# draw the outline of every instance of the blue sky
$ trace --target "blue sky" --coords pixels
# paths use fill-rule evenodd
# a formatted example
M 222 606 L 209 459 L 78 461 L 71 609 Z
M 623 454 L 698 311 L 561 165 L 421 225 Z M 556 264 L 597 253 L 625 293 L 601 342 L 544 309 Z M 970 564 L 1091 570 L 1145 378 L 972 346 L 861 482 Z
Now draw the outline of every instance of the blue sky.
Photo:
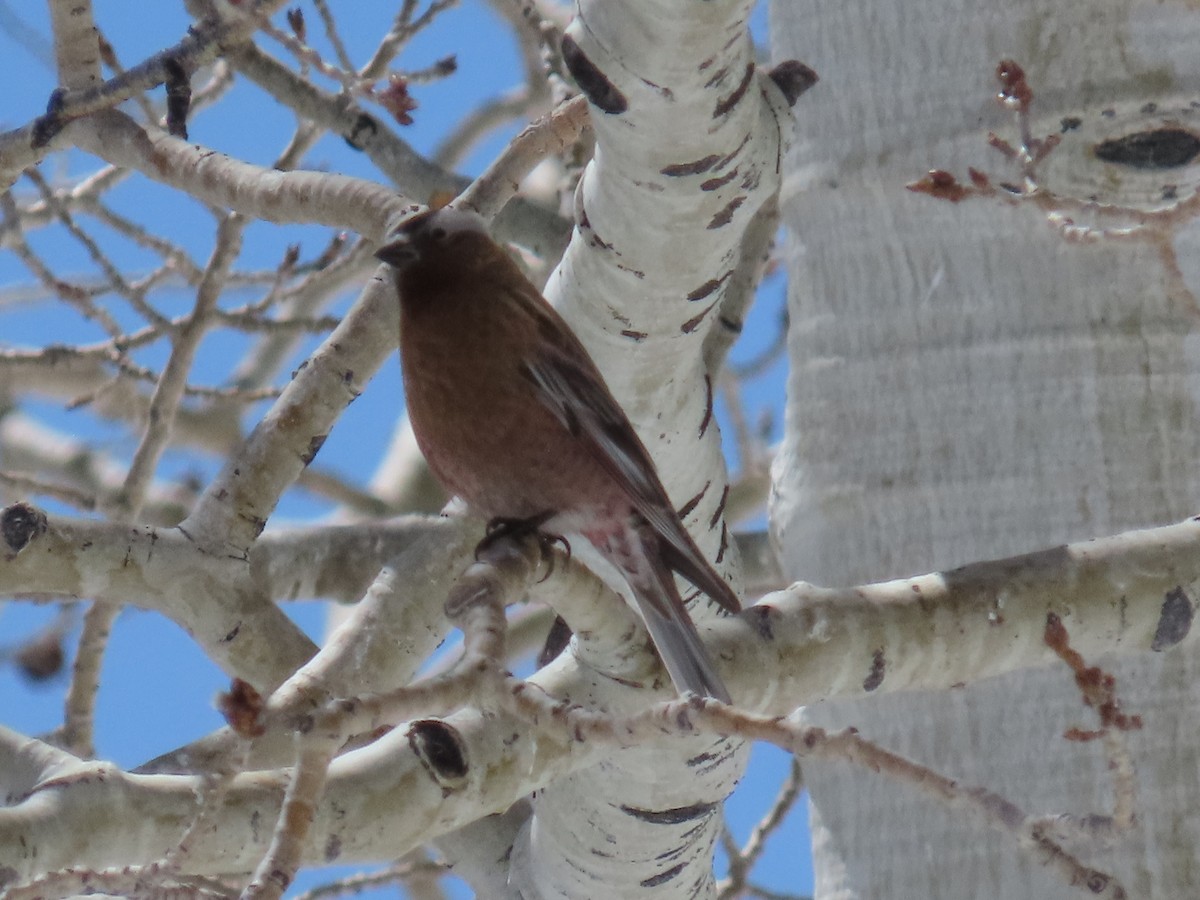
M 154 614 L 128 609 L 117 622 L 101 682 L 96 735 L 99 754 L 129 767 L 206 733 L 222 724 L 211 700 L 227 681 L 178 627 Z M 411 89 L 420 104 L 403 136 L 419 150 L 429 151 L 465 109 L 516 84 L 520 76 L 517 53 L 497 17 L 484 2 L 464 2 L 416 39 L 399 63 L 416 70 L 454 52 L 460 65 L 452 78 Z M 53 83 L 46 6 L 0 0 L 0 78 L 11 88 L 0 96 L 0 129 L 19 127 L 43 110 Z M 223 104 L 189 122 L 191 140 L 256 163 L 270 164 L 295 126 L 293 117 L 250 84 L 241 84 Z M 400 389 L 398 364 L 386 365 L 338 423 L 318 458 L 319 464 L 361 484 L 370 476 L 389 440 Z M 131 4 L 117 0 L 95 0 L 97 20 L 126 67 L 179 40 L 188 25 L 180 3 Z M 202 208 L 157 201 L 171 195 L 138 177 L 113 191 L 112 205 L 178 241 L 202 261 L 211 247 L 212 219 Z M 7 666 L 0 666 L 0 724 L 35 735 L 60 723 L 66 677 L 33 686 Z M 0 306 L 0 348 L 97 339 L 100 335 L 86 323 L 45 303 Z M 811 890 L 805 811 L 795 811 L 773 839 L 755 880 L 774 890 L 801 893 Z M 729 803 L 728 816 L 741 840 L 769 806 L 788 761 L 783 753 L 759 747 L 744 783 Z M 65 432 L 99 443 L 116 457 L 129 457 L 136 439 L 83 409 L 70 411 L 46 402 L 22 408 Z M 362 1 L 332 4 L 352 58 L 361 63 L 398 5 Z M 243 260 L 273 268 L 289 243 L 299 242 L 310 257 L 330 236 L 323 228 L 280 228 L 259 223 L 249 230 Z M 783 278 L 774 275 L 764 285 L 734 359 L 750 359 L 774 340 L 784 302 Z M 784 362 L 779 360 L 750 384 L 745 406 L 751 422 L 771 414 L 775 440 L 782 417 Z M 326 137 L 307 157 L 304 166 L 380 180 L 364 154 L 352 152 L 340 139 Z M 0 647 L 10 647 L 55 615 L 49 608 L 14 602 L 0 605 Z M 53 258 L 65 274 L 87 271 L 90 264 L 79 248 L 51 229 L 29 237 L 36 251 Z M 203 347 L 195 376 L 201 383 L 218 384 L 241 347 L 235 337 Z M 329 505 L 294 491 L 281 504 L 274 522 L 312 520 L 330 512 Z M 161 471 L 207 479 L 216 471 L 217 460 L 170 450 Z M 52 157 L 40 169 L 47 179 L 93 169 L 94 161 L 75 153 Z M 476 175 L 517 128 L 516 124 L 489 139 L 467 162 L 463 171 Z M 0 291 L 32 280 L 15 255 L 0 250 Z M 287 611 L 315 638 L 322 631 L 324 610 L 317 604 L 292 604 Z M 101 242 L 120 266 L 146 265 L 150 258 L 125 242 Z M 170 311 L 183 311 L 192 299 L 183 291 L 162 300 Z M 319 45 L 320 23 L 312 6 L 304 6 L 312 42 Z M 765 11 L 755 12 L 756 38 L 765 42 Z M 306 888 L 329 876 L 306 872 L 297 886 Z M 141 357 L 148 366 L 162 361 L 158 350 Z M 31 183 L 22 180 L 16 190 L 27 195 Z M 736 451 L 727 440 L 727 451 L 736 465 Z M 257 296 L 249 291 L 238 303 Z

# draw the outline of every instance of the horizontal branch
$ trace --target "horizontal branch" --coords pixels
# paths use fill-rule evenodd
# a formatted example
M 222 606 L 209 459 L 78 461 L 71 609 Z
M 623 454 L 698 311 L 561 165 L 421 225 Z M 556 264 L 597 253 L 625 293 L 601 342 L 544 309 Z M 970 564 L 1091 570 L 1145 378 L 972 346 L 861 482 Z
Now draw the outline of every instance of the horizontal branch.
M 146 526 L 46 514 L 26 504 L 17 504 L 0 511 L 0 524 L 9 538 L 15 516 L 40 517 L 42 524 L 19 549 L 8 544 L 0 561 L 0 598 L 34 595 L 96 598 L 155 610 L 174 618 L 180 613 L 169 597 L 146 588 L 185 576 L 203 553 L 179 528 Z M 247 562 L 257 589 L 272 601 L 322 598 L 351 603 L 361 598 L 382 566 L 415 542 L 432 533 L 447 541 L 445 519 L 408 516 L 383 522 L 291 528 L 267 532 L 256 541 Z
M 1135 531 L 999 560 L 976 563 L 945 572 L 853 588 L 827 589 L 801 583 L 766 597 L 737 620 L 720 622 L 715 628 L 715 653 L 735 699 L 758 712 L 785 714 L 799 706 L 835 697 L 851 697 L 900 690 L 943 690 L 1007 672 L 1057 663 L 1058 657 L 1042 638 L 1048 615 L 1057 614 L 1069 634 L 1071 646 L 1088 658 L 1114 652 L 1161 652 L 1193 637 L 1191 627 L 1200 589 L 1200 518 L 1178 524 Z
M 1200 588 L 1200 521 L 1177 523 L 916 578 L 835 591 L 801 584 L 769 597 L 740 616 L 715 623 L 708 633 L 730 689 L 743 709 L 774 716 L 826 698 L 893 690 L 944 689 L 1021 668 L 1052 663 L 1058 659 L 1043 639 L 1047 613 L 1054 611 L 1067 629 L 1072 647 L 1087 658 L 1106 652 L 1162 651 L 1190 639 L 1195 596 Z M 561 777 L 598 762 L 614 751 L 610 744 L 531 727 L 511 711 L 469 709 L 442 720 L 471 769 L 459 788 L 447 793 L 428 774 L 403 725 L 365 749 L 337 758 L 331 767 L 328 790 L 313 827 L 317 847 L 339 834 L 338 821 L 372 822 L 340 845 L 340 862 L 388 857 L 498 810 Z M 168 831 L 191 806 L 195 779 L 181 776 L 80 778 L 56 792 L 39 791 L 38 802 L 0 812 L 0 843 L 23 840 L 47 853 L 63 845 L 62 828 L 87 828 L 84 810 L 122 808 L 133 812 L 148 829 Z M 260 773 L 236 778 L 222 816 L 220 866 L 250 865 L 262 851 L 236 823 L 276 817 L 284 782 Z M 601 677 L 566 654 L 529 680 L 552 697 L 580 700 L 618 712 L 644 708 L 647 693 Z M 93 846 L 95 866 L 153 861 L 155 844 L 145 844 L 149 856 L 133 860 L 125 829 L 108 829 L 110 847 Z M 38 868 L 75 862 L 42 856 Z
M 453 544 L 446 522 L 413 517 L 381 523 L 286 530 L 265 534 L 255 543 L 249 557 L 209 550 L 178 529 L 52 516 L 26 504 L 16 504 L 0 512 L 4 542 L 0 547 L 0 596 L 86 597 L 155 610 L 179 623 L 222 669 L 269 691 L 293 674 L 317 650 L 273 601 L 318 596 L 346 602 L 361 598 L 382 566 L 410 545 L 436 533 L 441 546 Z
M 275 223 L 318 224 L 355 231 L 371 240 L 381 241 L 395 221 L 416 208 L 414 204 L 384 186 L 362 179 L 322 172 L 286 172 L 242 162 L 205 147 L 178 139 L 164 132 L 143 128 L 123 113 L 109 111 L 72 124 L 68 132 L 76 146 L 112 164 L 136 170 L 154 180 L 190 194 L 194 199 Z

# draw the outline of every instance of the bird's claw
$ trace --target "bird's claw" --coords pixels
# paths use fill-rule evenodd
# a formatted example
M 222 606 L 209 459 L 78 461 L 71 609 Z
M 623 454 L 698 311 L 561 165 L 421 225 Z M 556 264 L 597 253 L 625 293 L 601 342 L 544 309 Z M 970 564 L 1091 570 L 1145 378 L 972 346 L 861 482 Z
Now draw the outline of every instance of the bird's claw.
M 545 581 L 554 573 L 555 559 L 552 551 L 555 544 L 561 544 L 569 561 L 571 557 L 571 547 L 566 538 L 561 535 L 542 532 L 539 528 L 555 515 L 551 510 L 529 518 L 519 519 L 497 517 L 491 520 L 486 525 L 484 538 L 476 546 L 474 556 L 477 563 L 486 551 L 497 542 L 503 540 L 521 540 L 531 536 L 536 538 L 542 561 L 548 566 L 546 573 L 538 582 L 539 584 Z
M 496 543 L 503 540 L 519 540 L 537 534 L 540 547 L 542 538 L 539 531 L 540 527 L 554 515 L 551 510 L 528 518 L 510 518 L 498 517 L 491 520 L 486 524 L 484 538 L 477 544 L 474 555 L 476 562 L 480 561 L 480 556 Z
M 561 544 L 564 549 L 568 563 L 571 558 L 571 547 L 567 539 L 562 535 L 539 532 L 538 537 L 538 543 L 542 561 L 546 563 L 547 570 L 545 574 L 537 583 L 542 583 L 549 579 L 555 570 L 555 558 L 553 552 L 554 544 Z

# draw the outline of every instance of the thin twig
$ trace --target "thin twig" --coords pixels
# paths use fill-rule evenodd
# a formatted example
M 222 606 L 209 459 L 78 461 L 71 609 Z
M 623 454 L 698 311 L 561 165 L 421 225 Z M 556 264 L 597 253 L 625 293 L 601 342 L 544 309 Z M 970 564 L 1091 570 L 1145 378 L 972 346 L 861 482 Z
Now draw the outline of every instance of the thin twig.
M 97 35 L 99 40 L 101 55 L 104 61 L 116 76 L 126 75 L 126 71 L 117 57 L 115 48 L 98 28 Z M 154 105 L 145 92 L 139 92 L 133 95 L 134 100 L 142 110 L 147 122 L 159 124 L 161 117 Z
M 7 230 L 6 243 L 31 272 L 50 292 L 77 309 L 84 318 L 97 323 L 105 332 L 115 338 L 122 330 L 114 318 L 106 311 L 94 304 L 88 292 L 58 277 L 30 248 L 20 230 L 18 214 L 10 191 L 5 191 L 0 197 L 0 204 L 5 214 Z
M 67 208 L 62 204 L 38 171 L 31 168 L 24 173 L 37 187 L 45 202 L 66 229 L 86 250 L 91 258 L 100 268 L 108 279 L 111 290 L 123 297 L 150 323 L 162 327 L 166 327 L 166 318 L 146 302 L 142 292 L 135 290 L 89 235 L 80 228 Z
M 19 472 L 11 472 L 0 470 L 0 485 L 20 494 L 46 496 L 86 511 L 95 510 L 97 503 L 95 494 L 41 479 Z
M 136 517 L 161 454 L 169 439 L 178 407 L 186 386 L 186 381 L 199 343 L 209 325 L 209 321 L 226 281 L 228 273 L 241 250 L 241 239 L 248 220 L 239 214 L 231 213 L 222 220 L 217 231 L 216 245 L 197 292 L 196 306 L 187 322 L 174 334 L 172 351 L 151 398 L 146 429 L 133 458 L 125 484 L 117 499 L 117 506 L 114 512 L 122 517 Z
M 80 758 L 89 759 L 95 755 L 94 738 L 95 699 L 99 686 L 101 665 L 112 627 L 122 608 L 117 603 L 97 600 L 92 603 L 84 617 L 82 630 L 77 649 L 65 705 L 64 722 L 61 731 L 63 747 Z
M 364 79 L 372 80 L 380 77 L 391 62 L 414 36 L 432 23 L 438 14 L 456 5 L 459 0 L 434 0 L 422 15 L 414 19 L 413 17 L 417 4 L 414 0 L 406 0 L 395 20 L 392 28 L 380 43 L 372 57 L 359 71 L 359 76 Z
M 581 95 L 574 98 L 530 125 L 514 138 L 499 157 L 460 195 L 454 204 L 475 210 L 489 220 L 516 194 L 520 182 L 543 158 L 564 151 L 576 142 L 589 126 L 587 99 Z
M 342 68 L 348 71 L 353 69 L 353 64 L 346 49 L 326 0 L 313 0 L 316 9 L 321 19 L 327 37 Z
M 349 876 L 317 887 L 295 896 L 294 900 L 319 900 L 351 894 L 357 894 L 370 889 L 399 883 L 411 875 L 417 873 L 432 876 L 441 876 L 451 871 L 446 865 L 429 860 L 407 862 L 387 867 L 379 872 Z

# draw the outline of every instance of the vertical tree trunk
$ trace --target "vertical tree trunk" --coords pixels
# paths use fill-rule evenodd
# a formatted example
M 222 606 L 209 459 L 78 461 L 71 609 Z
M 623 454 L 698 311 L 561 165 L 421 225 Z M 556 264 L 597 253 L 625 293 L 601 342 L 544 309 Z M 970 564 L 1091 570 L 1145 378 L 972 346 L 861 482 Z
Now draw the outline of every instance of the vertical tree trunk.
M 1103 2 L 814 3 L 792 0 L 772 6 L 775 58 L 800 57 L 817 69 L 823 81 L 798 110 L 798 138 L 784 179 L 784 217 L 790 231 L 791 361 L 786 440 L 776 465 L 772 524 L 789 576 L 836 585 L 902 576 L 1188 516 L 1200 497 L 1196 272 L 1187 267 L 1197 230 L 1178 222 L 1129 238 L 1068 243 L 1035 205 L 977 198 L 954 205 L 903 189 L 935 166 L 965 177 L 969 166 L 1020 187 L 1021 171 L 985 142 L 990 129 L 1016 146 L 1021 141 L 1013 117 L 996 102 L 995 64 L 1008 57 L 1023 65 L 1034 93 L 1033 135 L 1059 134 L 1063 143 L 1039 167 L 1039 182 L 1061 196 L 1128 207 L 1124 225 L 1194 196 L 1199 169 L 1191 163 L 1187 130 L 1200 121 L 1192 102 L 1200 80 L 1195 19 L 1182 5 Z M 1109 814 L 1114 797 L 1101 744 L 1067 742 L 1064 729 L 1096 726 L 1065 667 L 1008 676 L 947 694 L 890 695 L 879 702 L 829 703 L 805 712 L 811 724 L 858 727 L 869 737 L 967 783 L 994 789 L 1029 813 Z M 1081 895 L 1012 841 L 879 776 L 830 763 L 805 767 L 812 798 L 818 898 L 1067 898 Z M 1083 862 L 1116 876 L 1131 896 L 1177 898 L 1194 894 L 1195 847 L 1200 833 L 1196 662 L 1186 650 L 1119 660 L 1088 660 L 1115 674 L 1125 710 L 1143 716 L 1145 728 L 1126 736 L 1137 766 L 1137 823 L 1111 847 L 1071 847 Z

